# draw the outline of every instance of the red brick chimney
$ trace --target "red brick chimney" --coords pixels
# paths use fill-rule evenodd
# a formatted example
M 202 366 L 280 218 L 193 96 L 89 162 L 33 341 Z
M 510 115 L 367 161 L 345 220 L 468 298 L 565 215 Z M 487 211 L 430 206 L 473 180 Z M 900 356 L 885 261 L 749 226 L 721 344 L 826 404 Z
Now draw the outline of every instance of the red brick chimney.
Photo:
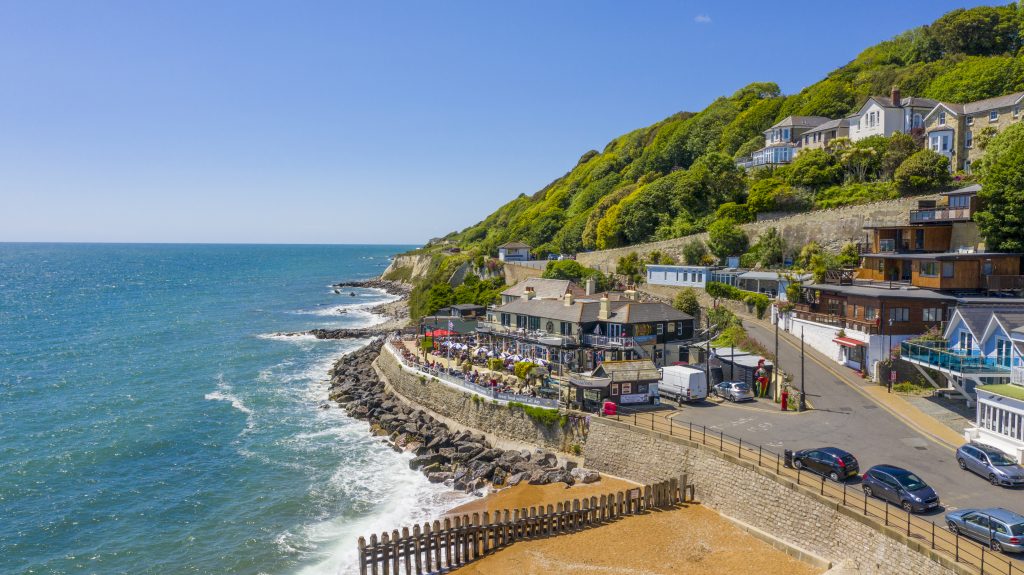
M 897 107 L 901 107 L 901 95 L 900 90 L 898 86 L 893 86 L 891 90 L 891 98 L 893 106 Z

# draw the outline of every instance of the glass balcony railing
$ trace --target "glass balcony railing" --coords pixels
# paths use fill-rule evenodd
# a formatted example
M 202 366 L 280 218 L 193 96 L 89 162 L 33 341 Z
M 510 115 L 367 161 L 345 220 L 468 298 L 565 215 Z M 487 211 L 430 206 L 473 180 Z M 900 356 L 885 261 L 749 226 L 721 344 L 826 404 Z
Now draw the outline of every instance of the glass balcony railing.
M 922 364 L 937 369 L 960 373 L 1006 375 L 1010 374 L 1010 367 L 999 362 L 995 359 L 978 354 L 963 354 L 950 351 L 948 342 L 940 340 L 915 340 L 901 343 L 901 357 L 905 360 Z

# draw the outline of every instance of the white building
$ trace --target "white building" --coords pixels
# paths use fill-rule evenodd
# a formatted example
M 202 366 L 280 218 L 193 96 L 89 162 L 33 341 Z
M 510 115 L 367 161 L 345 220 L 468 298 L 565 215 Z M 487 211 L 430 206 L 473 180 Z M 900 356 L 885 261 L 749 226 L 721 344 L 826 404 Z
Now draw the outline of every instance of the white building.
M 498 247 L 498 256 L 499 260 L 509 262 L 530 261 L 530 246 L 520 242 L 509 242 Z
M 646 278 L 647 284 L 704 289 L 714 268 L 706 266 L 672 265 L 646 265 Z
M 811 129 L 830 121 L 829 118 L 817 116 L 788 116 L 765 131 L 765 146 L 753 153 L 749 162 L 741 161 L 740 163 L 746 167 L 786 164 L 793 160 L 799 148 L 804 133 Z
M 896 132 L 909 133 L 916 129 L 923 129 L 925 116 L 934 109 L 938 102 L 927 98 L 909 97 L 901 98 L 900 90 L 894 86 L 890 96 L 871 96 L 852 119 L 848 135 L 853 142 L 872 136 L 890 136 Z

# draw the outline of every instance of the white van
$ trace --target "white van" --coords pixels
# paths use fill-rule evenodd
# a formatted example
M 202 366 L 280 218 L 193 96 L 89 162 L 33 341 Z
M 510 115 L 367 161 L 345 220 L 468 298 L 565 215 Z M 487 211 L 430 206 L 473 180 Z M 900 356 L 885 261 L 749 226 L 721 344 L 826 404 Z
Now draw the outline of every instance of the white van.
M 708 389 L 705 371 L 685 366 L 667 366 L 662 369 L 662 378 L 659 384 L 659 394 L 681 403 L 686 402 L 703 400 L 708 396 Z

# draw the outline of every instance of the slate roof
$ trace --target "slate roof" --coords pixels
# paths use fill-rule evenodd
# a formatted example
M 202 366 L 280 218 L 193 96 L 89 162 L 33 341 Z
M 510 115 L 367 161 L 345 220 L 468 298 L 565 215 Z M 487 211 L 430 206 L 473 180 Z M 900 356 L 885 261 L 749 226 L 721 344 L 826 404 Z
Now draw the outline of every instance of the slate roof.
M 816 116 L 788 116 L 769 128 L 769 130 L 779 127 L 813 127 L 829 121 L 830 119 L 826 117 Z
M 982 186 L 979 182 L 974 184 L 957 189 L 941 192 L 940 195 L 955 195 L 971 193 L 978 193 L 982 190 Z
M 940 301 L 955 302 L 956 298 L 930 290 L 916 288 L 898 289 L 861 285 L 812 284 L 805 287 L 812 289 L 841 294 L 892 299 L 918 299 Z
M 894 105 L 892 98 L 889 96 L 871 96 L 869 99 L 874 101 L 883 107 L 893 108 L 902 107 L 922 107 L 933 108 L 940 103 L 932 99 L 910 96 L 902 98 L 899 105 Z
M 849 119 L 847 118 L 841 118 L 839 119 L 830 120 L 814 127 L 806 132 L 807 134 L 825 131 L 833 129 L 837 129 L 848 125 Z
M 525 243 L 519 242 L 514 241 L 512 242 L 508 242 L 497 247 L 500 249 L 502 248 L 513 249 L 528 249 L 531 247 Z
M 1024 96 L 1024 92 L 1013 93 L 968 103 L 963 105 L 964 112 L 968 114 L 973 114 L 1011 106 L 1018 103 Z
M 570 306 L 566 306 L 563 300 L 545 300 L 541 299 L 525 300 L 520 299 L 496 308 L 498 312 L 511 313 L 578 323 L 588 323 L 606 320 L 599 320 L 600 301 L 576 301 Z M 692 320 L 692 316 L 661 302 L 638 302 L 631 300 L 609 301 L 610 314 L 608 322 L 626 324 L 681 321 Z
M 535 293 L 535 299 L 561 299 L 566 292 L 571 291 L 578 296 L 585 294 L 585 290 L 569 280 L 564 280 L 540 278 L 529 278 L 501 292 L 501 296 L 523 297 L 526 287 L 532 287 Z
M 594 378 L 605 377 L 610 377 L 612 381 L 660 381 L 661 373 L 650 359 L 641 359 L 638 360 L 606 361 L 599 364 L 592 374 Z

